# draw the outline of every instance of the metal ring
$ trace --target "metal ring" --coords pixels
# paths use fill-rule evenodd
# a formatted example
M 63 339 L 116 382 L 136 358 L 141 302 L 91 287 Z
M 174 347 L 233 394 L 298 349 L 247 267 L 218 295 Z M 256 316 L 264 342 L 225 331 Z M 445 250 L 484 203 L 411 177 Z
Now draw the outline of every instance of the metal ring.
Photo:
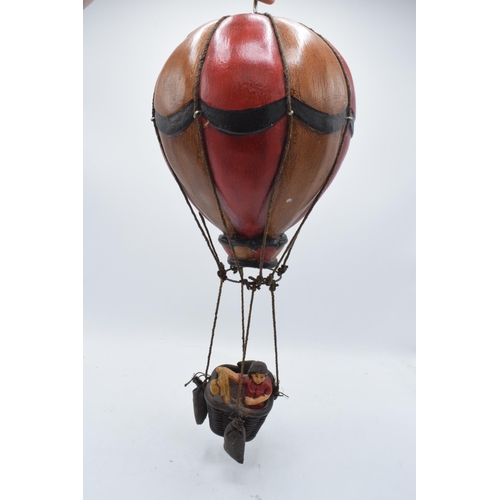
M 258 0 L 254 0 L 253 5 L 253 13 L 255 14 L 259 12 L 257 10 Z

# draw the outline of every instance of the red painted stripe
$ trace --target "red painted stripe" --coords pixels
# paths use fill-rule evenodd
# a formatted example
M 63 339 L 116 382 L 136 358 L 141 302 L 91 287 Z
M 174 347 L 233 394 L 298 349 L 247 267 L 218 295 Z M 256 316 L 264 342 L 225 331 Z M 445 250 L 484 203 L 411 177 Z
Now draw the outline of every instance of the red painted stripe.
M 240 110 L 259 107 L 283 98 L 286 94 L 284 71 L 279 49 L 271 23 L 266 16 L 251 14 L 241 14 L 230 17 L 223 21 L 216 31 L 210 43 L 200 80 L 200 98 L 210 106 L 225 110 Z

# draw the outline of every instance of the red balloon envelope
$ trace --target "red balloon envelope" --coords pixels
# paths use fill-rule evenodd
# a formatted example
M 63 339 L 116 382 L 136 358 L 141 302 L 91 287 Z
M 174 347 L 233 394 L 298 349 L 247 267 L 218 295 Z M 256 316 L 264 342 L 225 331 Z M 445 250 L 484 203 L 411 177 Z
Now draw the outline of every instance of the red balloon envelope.
M 235 256 L 240 266 L 259 267 L 264 242 L 263 266 L 269 268 L 275 267 L 277 256 L 287 241 L 285 231 L 302 219 L 335 176 L 347 151 L 353 131 L 355 100 L 352 78 L 344 60 L 330 43 L 310 29 L 294 21 L 258 14 L 243 14 L 227 17 L 204 25 L 189 35 L 174 51 L 162 69 L 155 86 L 153 119 L 167 163 L 187 196 L 202 214 L 224 233 L 219 239 L 233 263 Z

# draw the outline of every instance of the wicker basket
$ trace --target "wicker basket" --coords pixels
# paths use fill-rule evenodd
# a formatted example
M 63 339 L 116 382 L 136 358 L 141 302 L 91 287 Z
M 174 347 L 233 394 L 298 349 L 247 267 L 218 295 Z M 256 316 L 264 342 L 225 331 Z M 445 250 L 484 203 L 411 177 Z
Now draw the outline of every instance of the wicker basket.
M 239 416 L 243 419 L 247 442 L 252 440 L 256 436 L 258 432 L 272 408 L 274 400 L 272 396 L 264 403 L 264 407 L 260 409 L 250 409 L 240 405 L 236 413 L 236 405 L 232 402 L 228 404 L 223 403 L 219 396 L 213 396 L 210 391 L 210 382 L 205 386 L 205 398 L 207 405 L 210 428 L 216 434 L 223 437 L 226 428 L 233 419 Z M 238 388 L 237 384 L 231 382 L 230 386 L 232 399 L 236 400 Z M 228 364 L 222 365 L 232 370 L 237 373 L 241 373 L 241 361 L 237 366 Z M 252 361 L 246 361 L 245 366 L 244 373 L 247 374 Z M 269 372 L 268 373 L 273 385 L 273 391 L 275 388 L 275 380 L 273 374 Z M 217 373 L 215 369 L 210 376 L 210 380 L 217 379 Z

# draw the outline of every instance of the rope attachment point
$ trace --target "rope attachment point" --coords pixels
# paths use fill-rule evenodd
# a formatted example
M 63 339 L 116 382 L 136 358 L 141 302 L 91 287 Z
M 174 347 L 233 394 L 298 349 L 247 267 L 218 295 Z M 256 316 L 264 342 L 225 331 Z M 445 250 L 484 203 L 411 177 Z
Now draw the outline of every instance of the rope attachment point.
M 184 387 L 186 387 L 192 382 L 194 382 L 197 387 L 201 387 L 205 381 L 201 380 L 200 376 L 201 377 L 205 377 L 206 379 L 206 375 L 205 374 L 201 372 L 196 372 L 198 373 L 193 374 L 192 378 L 187 382 L 184 385 Z

